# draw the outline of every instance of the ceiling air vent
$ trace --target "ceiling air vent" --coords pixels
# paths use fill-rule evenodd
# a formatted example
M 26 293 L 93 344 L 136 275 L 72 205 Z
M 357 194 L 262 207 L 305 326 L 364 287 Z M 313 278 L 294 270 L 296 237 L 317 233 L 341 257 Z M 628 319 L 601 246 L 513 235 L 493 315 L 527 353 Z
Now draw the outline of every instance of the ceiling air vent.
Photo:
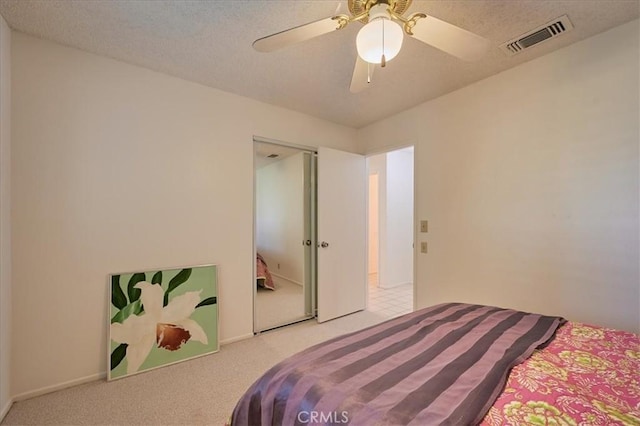
M 499 47 L 508 55 L 511 56 L 544 41 L 558 36 L 573 29 L 573 26 L 567 15 L 562 16 L 553 20 L 546 24 L 503 44 Z

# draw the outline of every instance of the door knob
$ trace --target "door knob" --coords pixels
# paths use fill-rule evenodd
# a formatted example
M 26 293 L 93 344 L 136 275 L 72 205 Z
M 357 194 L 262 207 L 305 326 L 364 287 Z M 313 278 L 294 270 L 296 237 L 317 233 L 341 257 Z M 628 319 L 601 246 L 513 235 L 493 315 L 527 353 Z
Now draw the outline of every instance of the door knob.
M 304 245 L 309 246 L 311 245 L 311 240 L 307 239 L 306 241 L 305 239 Z
M 326 248 L 330 245 L 325 241 L 324 240 L 321 244 L 322 249 L 323 248 Z

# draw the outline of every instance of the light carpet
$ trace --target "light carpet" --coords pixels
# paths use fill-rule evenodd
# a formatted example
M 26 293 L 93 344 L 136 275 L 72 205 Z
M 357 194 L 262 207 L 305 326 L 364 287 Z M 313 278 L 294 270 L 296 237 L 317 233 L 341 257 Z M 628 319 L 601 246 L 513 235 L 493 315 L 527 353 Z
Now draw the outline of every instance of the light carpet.
M 220 352 L 189 361 L 110 382 L 101 380 L 15 403 L 1 424 L 6 425 L 221 425 L 225 423 L 242 394 L 258 377 L 276 363 L 290 355 L 312 345 L 342 334 L 360 329 L 380 322 L 388 318 L 367 311 L 363 311 L 320 324 L 312 320 L 260 334 L 252 338 L 222 346 Z
M 256 295 L 255 305 L 256 322 L 259 330 L 263 330 L 291 323 L 301 319 L 305 318 L 304 294 L 303 287 L 285 279 L 274 276 L 273 279 L 276 290 L 270 290 L 258 287 Z

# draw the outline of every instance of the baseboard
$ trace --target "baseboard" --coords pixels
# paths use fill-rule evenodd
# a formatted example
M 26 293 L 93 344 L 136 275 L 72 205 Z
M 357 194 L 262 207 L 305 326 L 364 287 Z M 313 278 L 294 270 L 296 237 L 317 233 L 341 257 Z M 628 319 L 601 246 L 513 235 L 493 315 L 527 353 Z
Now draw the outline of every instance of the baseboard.
M 385 289 L 389 289 L 404 285 L 412 285 L 412 282 L 399 282 L 401 283 L 396 283 L 389 285 L 379 285 L 379 287 Z
M 296 281 L 281 275 L 273 272 L 271 272 L 272 277 L 273 276 L 287 281 L 298 285 L 303 287 L 303 283 Z
M 86 383 L 98 380 L 105 379 L 107 375 L 106 372 L 99 373 L 77 379 L 72 380 L 58 384 L 50 386 L 43 387 L 35 390 L 22 393 L 17 395 L 13 397 L 13 401 L 17 402 L 23 400 L 35 397 L 60 390 L 75 386 Z
M 254 333 L 250 333 L 248 334 L 242 335 L 223 340 L 220 341 L 220 345 L 224 345 L 232 343 L 250 338 L 254 337 Z
M 10 398 L 0 412 L 0 422 L 2 422 L 9 411 L 14 401 L 14 399 L 12 398 Z
M 106 379 L 107 375 L 105 371 L 88 376 L 54 385 L 44 387 L 34 390 L 22 393 L 15 396 L 10 400 L 0 413 L 0 421 L 2 420 L 9 410 L 13 402 L 21 401 L 71 387 L 98 380 Z M 228 344 L 254 337 L 253 333 L 247 334 L 220 341 L 220 345 Z

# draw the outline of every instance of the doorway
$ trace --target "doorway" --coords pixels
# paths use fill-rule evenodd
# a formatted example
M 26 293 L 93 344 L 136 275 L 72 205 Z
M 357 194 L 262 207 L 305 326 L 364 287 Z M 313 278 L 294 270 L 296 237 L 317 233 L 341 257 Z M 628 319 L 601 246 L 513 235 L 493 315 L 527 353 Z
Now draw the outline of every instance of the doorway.
M 393 317 L 413 311 L 414 284 L 413 282 L 414 238 L 414 151 L 413 146 L 401 149 L 371 156 L 367 160 L 369 185 L 368 222 L 368 294 L 367 310 L 389 317 Z

